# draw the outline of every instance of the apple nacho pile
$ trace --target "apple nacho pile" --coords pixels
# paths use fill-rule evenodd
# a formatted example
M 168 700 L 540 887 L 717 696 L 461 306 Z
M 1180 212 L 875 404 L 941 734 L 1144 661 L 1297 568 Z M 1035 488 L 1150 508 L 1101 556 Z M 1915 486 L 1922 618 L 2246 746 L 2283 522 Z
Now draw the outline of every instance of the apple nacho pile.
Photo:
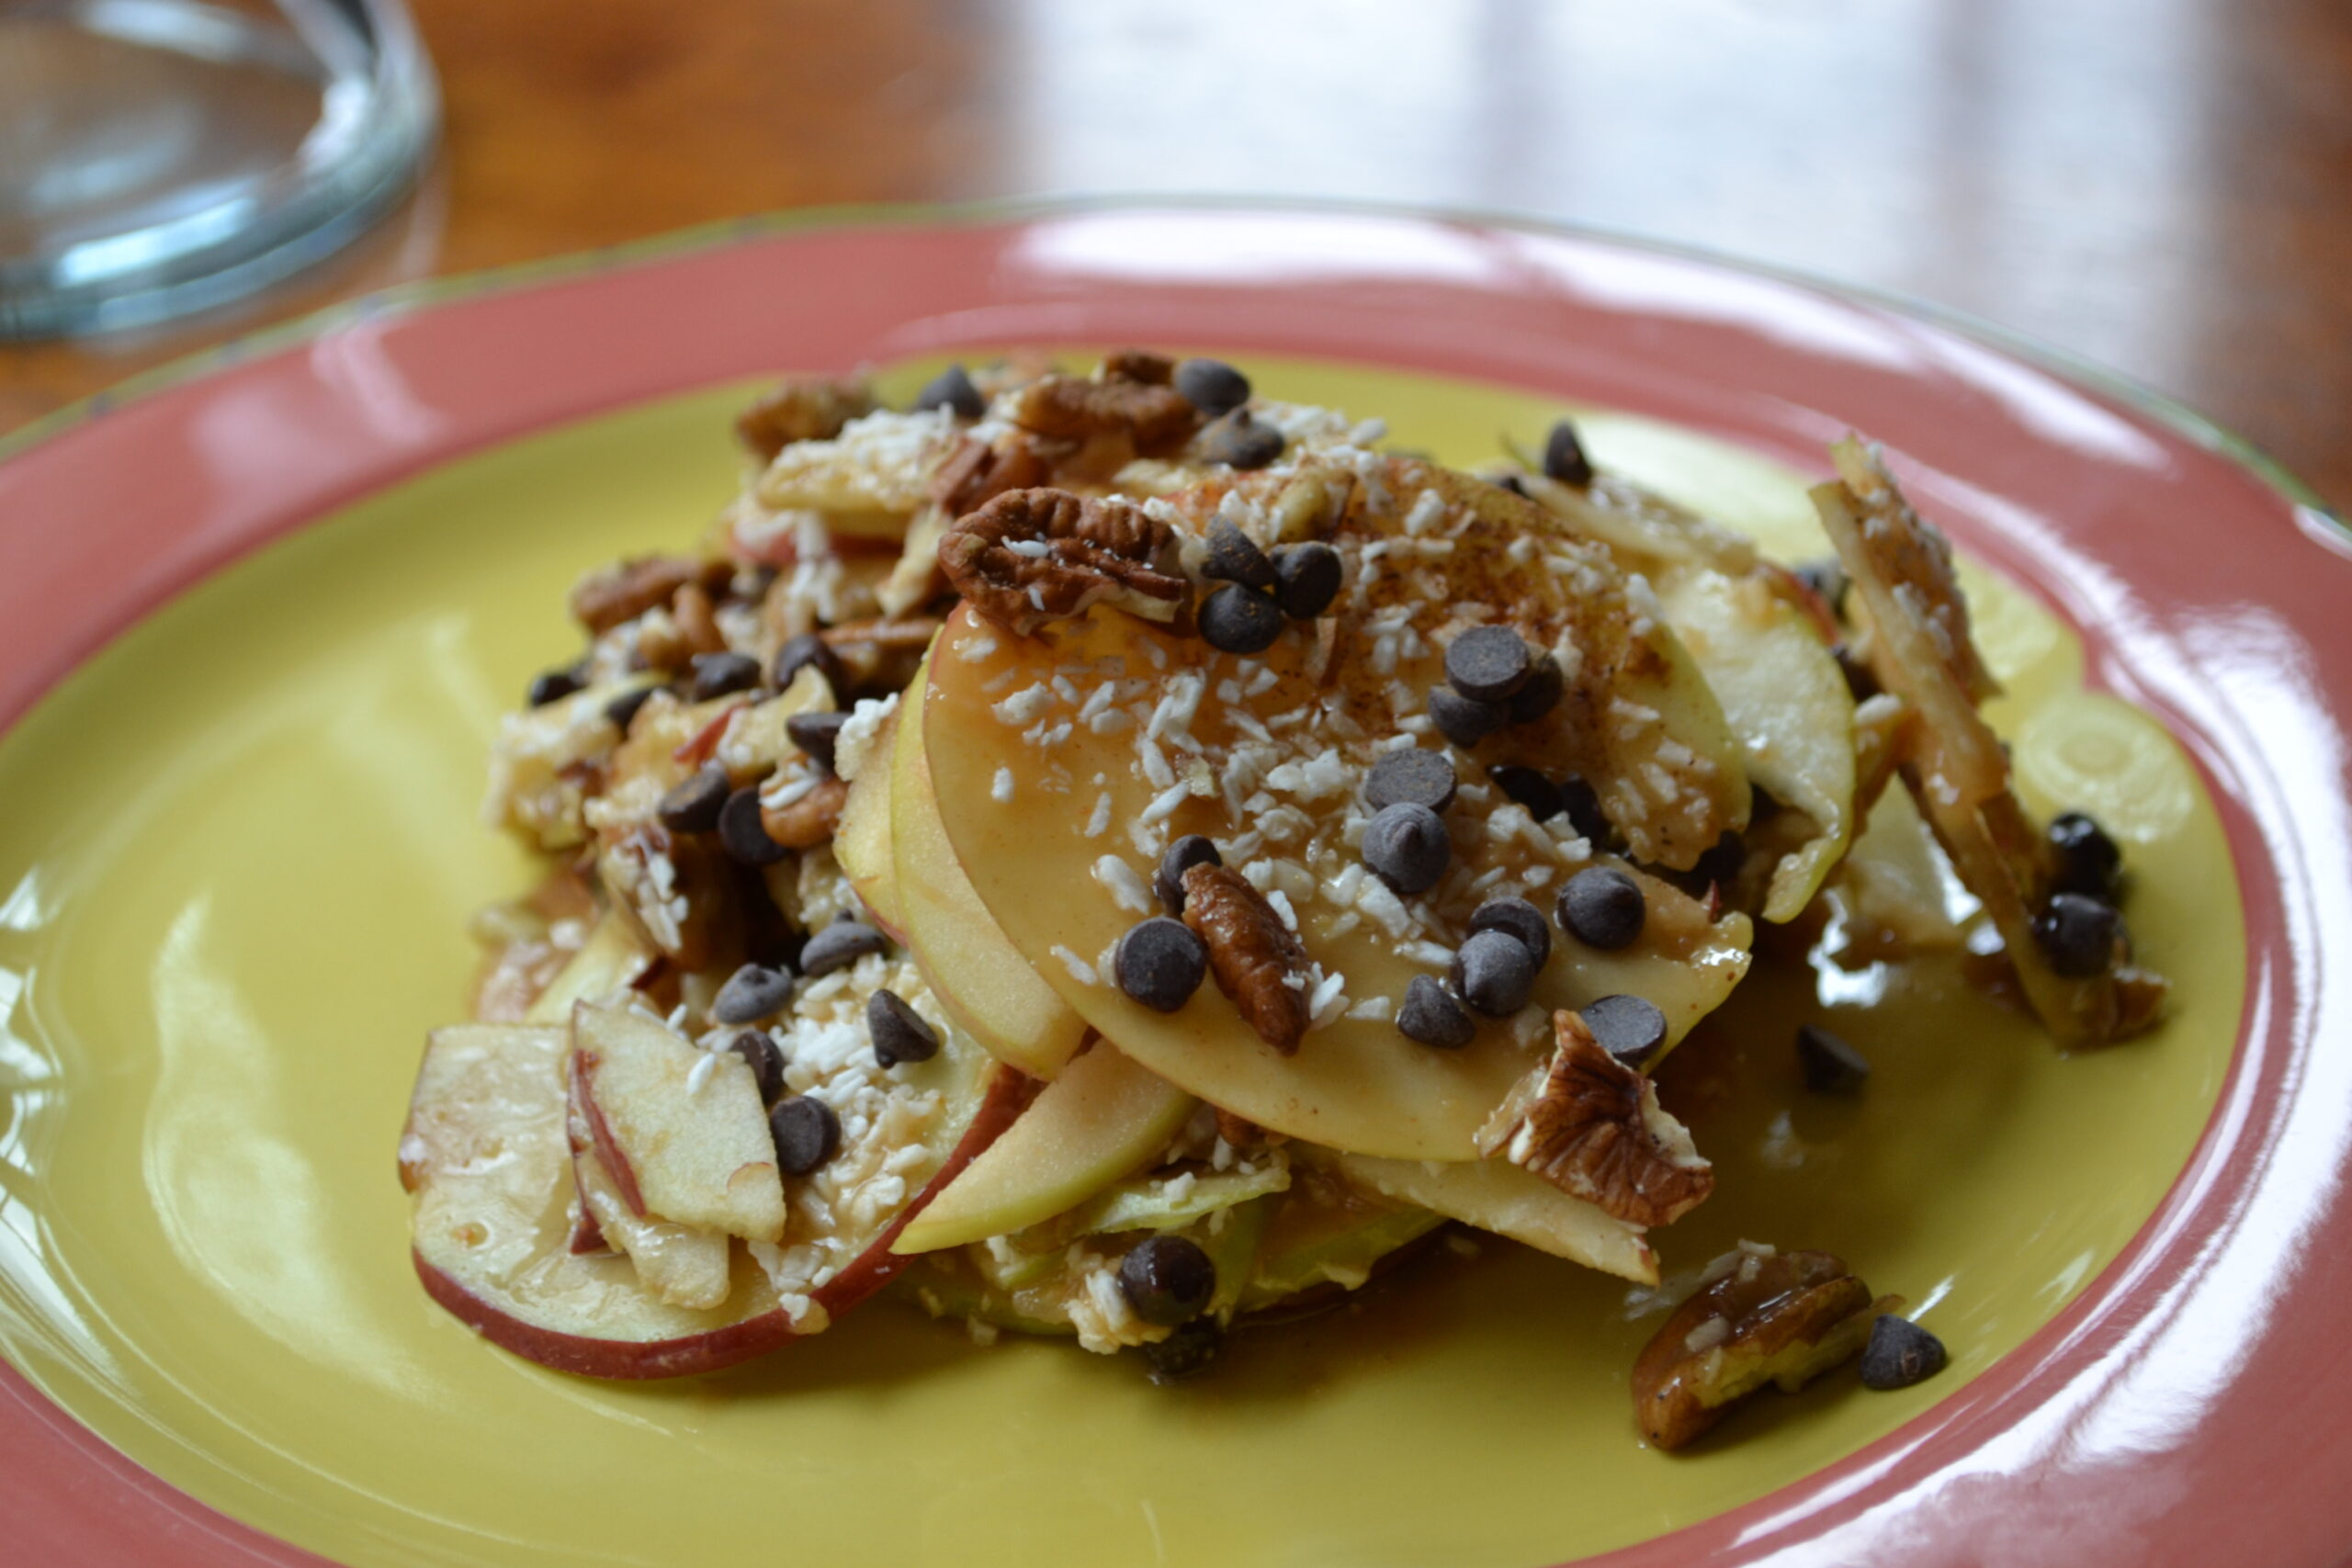
M 1565 422 L 1540 456 L 1468 473 L 1383 448 L 1379 425 L 1258 397 L 1232 367 L 1125 351 L 1081 376 L 1029 365 L 944 373 L 902 412 L 852 380 L 788 383 L 739 421 L 750 477 L 700 549 L 593 572 L 571 594 L 586 651 L 540 678 L 497 737 L 489 811 L 548 865 L 531 897 L 485 912 L 475 1020 L 432 1036 L 401 1149 L 418 1271 L 435 1300 L 511 1351 L 577 1373 L 650 1378 L 720 1368 L 812 1333 L 885 1285 L 989 1339 L 1008 1329 L 1138 1352 L 1161 1379 L 1200 1371 L 1235 1324 L 1336 1300 L 1453 1223 L 1655 1285 L 1653 1235 L 1709 1197 L 1715 1173 L 1650 1076 L 1747 975 L 1761 928 L 1912 927 L 1946 919 L 1934 873 L 1948 863 L 2001 940 L 2018 992 L 2060 1043 L 2091 1045 L 2143 1030 L 2161 1013 L 2165 982 L 2130 961 L 2113 843 L 2085 818 L 2030 823 L 1977 706 L 1990 693 L 1943 538 L 1908 506 L 1873 451 L 1848 440 L 1815 498 L 1838 558 L 1802 570 L 1589 464 Z M 1635 1369 L 1645 1432 L 1674 1447 L 1765 1381 L 1789 1386 L 1860 1351 L 1873 1384 L 1932 1372 L 1941 1351 L 1829 1256 L 1750 1247 L 1718 1261 Z M 1911 861 L 1857 853 L 1859 828 L 1893 784 L 1916 801 Z M 1807 1077 L 1826 1089 L 1867 1069 L 1840 1041 L 1809 1030 Z

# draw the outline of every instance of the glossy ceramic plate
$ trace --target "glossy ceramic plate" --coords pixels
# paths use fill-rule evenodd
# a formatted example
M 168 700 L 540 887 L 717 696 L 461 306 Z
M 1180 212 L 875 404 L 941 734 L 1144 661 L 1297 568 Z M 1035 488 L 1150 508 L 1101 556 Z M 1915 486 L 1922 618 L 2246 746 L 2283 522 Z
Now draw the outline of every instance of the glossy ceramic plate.
M 1702 258 L 1506 223 L 1330 210 L 1100 208 L 770 229 L 359 310 L 60 421 L 0 466 L 0 1488 L 10 1550 L 31 1562 L 745 1563 L 778 1561 L 1530 1564 L 1609 1551 L 1615 1562 L 2324 1562 L 2352 1546 L 2352 1363 L 2337 1348 L 2352 1236 L 2338 1189 L 2352 1112 L 2352 1005 L 2322 969 L 2352 938 L 2350 543 L 2308 498 L 2190 416 L 1962 325 Z M 533 1369 L 481 1345 L 426 1302 L 409 1273 L 391 1151 L 420 1036 L 460 1006 L 467 912 L 526 874 L 474 818 L 488 728 L 534 669 L 569 656 L 560 593 L 582 567 L 691 538 L 734 483 L 724 420 L 753 377 L 879 363 L 902 389 L 947 353 L 1134 342 L 1214 349 L 1247 362 L 1267 390 L 1387 414 L 1400 439 L 1466 460 L 1577 407 L 1600 456 L 1776 536 L 1802 537 L 1801 476 L 1849 424 L 1866 430 L 1976 562 L 2027 789 L 2041 810 L 2091 789 L 2132 843 L 2138 939 L 2180 981 L 2180 1012 L 2150 1041 L 2067 1059 L 1964 990 L 1826 1000 L 1881 1063 L 1866 1100 L 1831 1117 L 1804 1108 L 1778 1043 L 1725 1031 L 1687 1087 L 1726 1178 L 1718 1199 L 1662 1239 L 1672 1268 L 1744 1234 L 1844 1251 L 1877 1287 L 1908 1294 L 1954 1350 L 1943 1378 L 1890 1397 L 1835 1379 L 1739 1415 L 1699 1450 L 1669 1459 L 1634 1439 L 1622 1379 L 1656 1305 L 1616 1283 L 1504 1247 L 1440 1262 L 1346 1313 L 1244 1341 L 1210 1387 L 1167 1392 L 1062 1345 L 965 1346 L 959 1333 L 883 1303 L 752 1369 L 667 1387 L 599 1385 Z

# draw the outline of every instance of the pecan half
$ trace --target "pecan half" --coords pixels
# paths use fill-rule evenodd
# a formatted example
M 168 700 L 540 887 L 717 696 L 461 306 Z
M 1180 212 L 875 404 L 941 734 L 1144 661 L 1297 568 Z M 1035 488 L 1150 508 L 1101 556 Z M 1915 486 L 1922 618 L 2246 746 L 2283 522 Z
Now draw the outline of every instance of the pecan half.
M 1026 435 L 1014 432 L 991 444 L 967 436 L 940 466 L 929 485 L 930 497 L 949 518 L 960 517 L 1007 491 L 1044 485 L 1051 477 L 1051 464 Z
M 682 557 L 656 557 L 629 559 L 588 574 L 576 583 L 570 595 L 570 609 L 592 634 L 599 634 L 671 600 L 687 583 L 697 583 L 708 590 L 721 588 L 732 573 L 726 562 Z
M 831 841 L 837 829 L 848 793 L 847 784 L 836 777 L 827 777 L 789 804 L 780 807 L 761 806 L 761 823 L 772 840 L 789 849 L 803 850 Z
M 1020 427 L 1046 437 L 1081 440 L 1099 435 L 1124 435 L 1141 456 L 1167 456 L 1184 446 L 1200 426 L 1199 410 L 1170 387 L 1126 378 L 1089 380 L 1051 374 L 1023 388 L 1012 404 L 1012 418 Z
M 863 380 L 816 378 L 788 381 L 757 400 L 736 419 L 735 433 L 740 443 L 762 462 L 771 462 L 785 447 L 803 440 L 832 440 L 850 421 L 872 412 L 876 406 L 870 389 Z
M 1191 866 L 1182 877 L 1185 898 L 1183 920 L 1204 942 L 1216 980 L 1261 1040 L 1284 1056 L 1295 1053 L 1310 1020 L 1304 983 L 1307 966 L 1304 947 L 1262 895 L 1234 868 L 1206 863 Z
M 1714 1186 L 1712 1167 L 1693 1149 L 1686 1129 L 1658 1107 L 1654 1087 L 1646 1077 L 1602 1050 L 1580 1015 L 1564 1009 L 1554 1014 L 1556 1047 L 1551 1061 L 1521 1079 L 1481 1130 L 1476 1140 L 1481 1155 L 1500 1156 L 1629 1224 L 1650 1226 L 1667 1224 L 1702 1201 Z
M 941 542 L 938 559 L 952 586 L 982 614 L 1017 635 L 1027 635 L 1046 621 L 1077 616 L 1102 601 L 1152 620 L 1172 619 L 1189 594 L 1188 581 L 1172 568 L 1173 535 L 1170 527 L 1124 502 L 1087 500 L 1055 489 L 1031 489 L 1007 492 L 954 524 Z

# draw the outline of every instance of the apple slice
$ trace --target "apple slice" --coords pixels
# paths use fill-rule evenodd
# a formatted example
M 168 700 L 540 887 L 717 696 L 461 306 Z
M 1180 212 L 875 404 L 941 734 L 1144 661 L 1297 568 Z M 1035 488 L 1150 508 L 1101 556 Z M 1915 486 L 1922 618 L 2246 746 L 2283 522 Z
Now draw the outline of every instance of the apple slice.
M 570 1073 L 599 1156 L 631 1213 L 761 1241 L 780 1240 L 787 1219 L 782 1180 L 762 1098 L 751 1067 L 740 1055 L 707 1053 L 651 1018 L 624 1007 L 582 1003 L 574 1012 Z
M 1429 1164 L 1338 1154 L 1333 1167 L 1346 1179 L 1384 1196 L 1412 1204 L 1602 1271 L 1652 1285 L 1658 1281 L 1657 1259 L 1641 1229 L 1612 1217 L 1590 1202 L 1568 1195 L 1523 1169 L 1495 1160 Z
M 1038 1077 L 1052 1078 L 1078 1051 L 1086 1037 L 1087 1021 L 1063 999 L 1014 945 L 976 893 L 947 838 L 933 790 L 923 741 L 924 669 L 920 669 L 901 701 L 890 760 L 889 807 L 899 908 L 909 945 L 945 1010 L 994 1055 Z
M 582 1224 L 571 1244 L 575 1253 L 610 1247 L 628 1256 L 641 1282 L 660 1300 L 673 1305 L 708 1310 L 723 1305 L 731 1289 L 731 1250 L 728 1235 L 641 1216 L 632 1211 L 598 1154 L 588 1111 L 581 1096 L 582 1078 L 572 1076 L 567 1098 L 566 1124 Z M 597 1247 L 582 1245 L 593 1234 Z
M 575 1002 L 604 999 L 632 986 L 651 965 L 658 956 L 631 921 L 608 909 L 599 917 L 584 943 L 533 1001 L 523 1021 L 528 1024 L 560 1026 L 569 1022 Z
M 565 1030 L 520 1026 L 465 1025 L 438 1031 L 429 1039 L 399 1152 L 402 1184 L 417 1196 L 413 1225 L 413 1264 L 428 1293 L 447 1310 L 504 1349 L 560 1371 L 612 1379 L 650 1379 L 714 1371 L 820 1329 L 888 1282 L 905 1263 L 888 1249 L 899 1226 L 1018 1116 L 1035 1085 L 968 1045 L 950 1041 L 930 1076 L 941 1102 L 923 1146 L 923 1179 L 908 1198 L 836 1225 L 831 1237 L 854 1251 L 807 1278 L 808 1294 L 788 1311 L 766 1272 L 738 1256 L 726 1305 L 711 1311 L 667 1304 L 644 1287 L 627 1257 L 571 1253 L 571 1180 L 564 1092 Z
M 1160 1152 L 1184 1125 L 1195 1104 L 1193 1098 L 1148 1071 L 1105 1042 L 1098 1041 L 1042 1090 L 1028 1111 L 901 1233 L 892 1250 L 909 1256 L 1010 1234 L 1069 1210 L 1125 1177 Z
M 831 849 L 866 910 L 884 931 L 905 946 L 906 923 L 899 897 L 890 812 L 892 740 L 903 715 L 895 709 L 880 722 L 867 750 L 867 762 L 852 781 Z

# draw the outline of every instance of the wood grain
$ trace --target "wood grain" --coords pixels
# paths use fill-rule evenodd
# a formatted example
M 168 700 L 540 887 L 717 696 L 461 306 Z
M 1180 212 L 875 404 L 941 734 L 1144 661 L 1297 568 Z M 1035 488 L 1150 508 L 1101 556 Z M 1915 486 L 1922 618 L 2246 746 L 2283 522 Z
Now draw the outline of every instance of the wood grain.
M 0 349 L 0 431 L 155 362 L 391 281 L 531 260 L 772 208 L 1086 190 L 1324 195 L 1522 211 L 1654 234 L 1938 300 L 2068 348 L 2169 392 L 2267 447 L 2341 507 L 2352 502 L 2352 448 L 2341 437 L 2352 381 L 2352 8 L 2336 0 L 1655 0 L 1637 6 L 1513 0 L 1262 0 L 1246 7 L 1104 6 L 1093 0 L 414 0 L 447 99 L 446 142 L 425 188 L 386 229 L 300 283 L 236 310 L 132 339 Z

